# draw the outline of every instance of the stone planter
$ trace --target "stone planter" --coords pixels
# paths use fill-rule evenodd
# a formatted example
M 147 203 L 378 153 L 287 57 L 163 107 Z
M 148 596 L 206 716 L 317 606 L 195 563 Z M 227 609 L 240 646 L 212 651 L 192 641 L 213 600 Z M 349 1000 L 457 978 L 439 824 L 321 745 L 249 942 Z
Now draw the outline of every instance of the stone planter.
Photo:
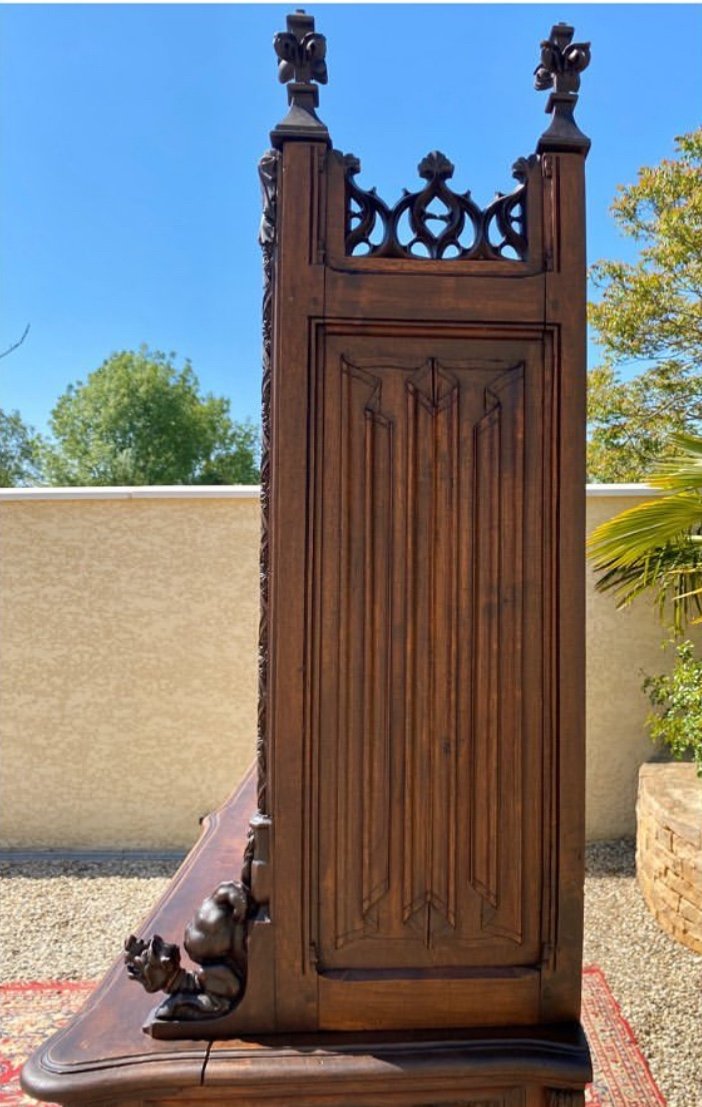
M 696 775 L 694 765 L 685 763 L 644 764 L 640 770 L 637 806 L 637 876 L 647 905 L 662 928 L 675 939 L 697 952 L 702 953 L 702 781 Z

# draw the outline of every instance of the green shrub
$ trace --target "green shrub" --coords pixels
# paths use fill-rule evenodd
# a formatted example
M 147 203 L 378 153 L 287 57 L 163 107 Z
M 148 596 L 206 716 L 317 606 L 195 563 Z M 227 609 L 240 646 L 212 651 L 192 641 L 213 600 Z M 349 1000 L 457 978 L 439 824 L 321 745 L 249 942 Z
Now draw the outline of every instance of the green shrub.
M 642 685 L 654 709 L 648 716 L 646 722 L 653 740 L 662 742 L 668 747 L 675 760 L 694 760 L 698 777 L 702 777 L 702 659 L 695 657 L 694 646 L 688 639 L 675 645 L 677 658 L 670 673 L 646 677 Z

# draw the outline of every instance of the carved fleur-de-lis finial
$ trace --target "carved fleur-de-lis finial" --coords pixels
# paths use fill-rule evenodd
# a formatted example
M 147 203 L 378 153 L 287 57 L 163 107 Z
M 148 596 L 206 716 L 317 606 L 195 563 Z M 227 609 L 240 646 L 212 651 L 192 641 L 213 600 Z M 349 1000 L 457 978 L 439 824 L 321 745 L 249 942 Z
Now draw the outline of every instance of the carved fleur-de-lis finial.
M 270 135 L 274 146 L 281 146 L 283 141 L 292 139 L 305 140 L 320 138 L 329 142 L 327 129 L 317 116 L 315 110 L 319 101 L 318 84 L 327 84 L 326 41 L 324 36 L 316 32 L 313 17 L 299 9 L 287 16 L 287 30 L 274 35 L 273 46 L 278 59 L 278 75 L 280 82 L 287 85 L 290 110 L 287 116 Z
M 541 60 L 535 71 L 535 86 L 540 92 L 554 87 L 556 92 L 577 92 L 580 84 L 579 74 L 590 64 L 590 43 L 572 43 L 574 28 L 564 23 L 559 23 L 552 28 L 550 39 L 541 42 Z
M 539 150 L 577 150 L 586 154 L 591 142 L 578 128 L 573 117 L 573 110 L 577 102 L 580 83 L 580 74 L 590 63 L 590 43 L 573 43 L 574 28 L 562 22 L 552 27 L 549 39 L 541 42 L 541 58 L 535 72 L 535 88 L 540 91 L 552 89 L 546 108 L 547 113 L 552 113 L 551 125 L 539 141 Z
M 307 83 L 314 81 L 325 85 L 328 79 L 326 63 L 326 37 L 314 31 L 314 18 L 308 15 L 301 9 L 287 17 L 287 30 L 275 35 L 273 45 L 279 59 L 278 76 L 281 83 L 293 81 L 297 83 Z

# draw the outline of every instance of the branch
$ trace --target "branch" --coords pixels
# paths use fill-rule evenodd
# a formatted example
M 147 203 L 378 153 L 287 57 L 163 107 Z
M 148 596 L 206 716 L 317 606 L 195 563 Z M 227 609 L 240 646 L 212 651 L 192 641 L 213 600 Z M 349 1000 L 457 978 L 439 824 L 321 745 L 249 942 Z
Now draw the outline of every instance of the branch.
M 10 346 L 0 354 L 0 359 L 7 356 L 21 346 L 30 330 L 30 325 L 29 322 L 26 326 L 24 331 L 19 340 Z

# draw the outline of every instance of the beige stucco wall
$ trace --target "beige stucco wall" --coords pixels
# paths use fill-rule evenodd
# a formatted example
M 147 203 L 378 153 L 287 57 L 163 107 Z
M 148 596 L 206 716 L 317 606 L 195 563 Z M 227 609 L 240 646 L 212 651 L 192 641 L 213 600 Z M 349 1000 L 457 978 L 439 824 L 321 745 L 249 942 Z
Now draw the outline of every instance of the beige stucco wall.
M 0 848 L 185 849 L 198 837 L 198 817 L 222 801 L 240 778 L 255 752 L 259 507 L 256 489 L 180 489 L 93 490 L 86 496 L 57 490 L 0 492 L 0 724 L 2 739 Z M 617 612 L 611 597 L 595 594 L 592 571 L 587 569 L 587 662 L 587 830 L 590 840 L 634 833 L 637 770 L 654 752 L 642 724 L 648 707 L 640 688 L 643 671 L 658 672 L 666 663 L 659 647 L 663 634 L 648 600 L 625 612 Z M 590 488 L 587 501 L 589 527 L 649 495 L 644 489 Z
M 643 596 L 628 608 L 618 611 L 611 595 L 596 593 L 595 575 L 589 564 L 587 570 L 587 756 L 586 827 L 589 840 L 635 835 L 635 806 L 639 766 L 657 754 L 644 726 L 650 703 L 641 688 L 644 674 L 655 674 L 670 668 L 671 650 L 663 651 L 661 647 L 667 636 L 649 597 Z M 655 495 L 645 487 L 590 486 L 587 498 L 587 526 L 589 532 L 602 521 Z
M 258 598 L 259 502 L 249 489 L 244 498 L 132 498 L 0 500 L 0 725 L 2 729 L 2 817 L 0 847 L 123 848 L 181 849 L 197 840 L 199 817 L 225 798 L 254 756 Z

